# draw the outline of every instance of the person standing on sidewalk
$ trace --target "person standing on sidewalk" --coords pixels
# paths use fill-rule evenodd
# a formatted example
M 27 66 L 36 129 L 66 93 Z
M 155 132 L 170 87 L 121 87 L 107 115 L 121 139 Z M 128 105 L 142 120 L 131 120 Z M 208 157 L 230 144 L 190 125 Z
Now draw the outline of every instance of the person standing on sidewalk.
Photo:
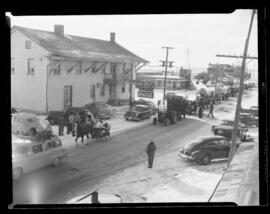
M 59 116 L 58 127 L 58 135 L 60 136 L 64 136 L 64 129 L 65 123 L 64 118 L 61 114 L 61 116 Z
M 154 156 L 156 148 L 156 146 L 152 140 L 151 140 L 147 147 L 147 150 L 146 150 L 148 157 L 148 168 L 152 168 L 153 164 Z
M 203 108 L 202 104 L 200 104 L 199 111 L 199 118 L 202 118 L 203 114 Z
M 72 113 L 68 116 L 68 128 L 67 133 L 68 135 L 71 131 L 73 134 L 74 124 L 74 117 Z
M 211 102 L 210 106 L 210 110 L 208 115 L 208 119 L 210 114 L 211 115 L 213 119 L 214 118 L 215 118 L 213 114 L 214 106 L 212 102 Z

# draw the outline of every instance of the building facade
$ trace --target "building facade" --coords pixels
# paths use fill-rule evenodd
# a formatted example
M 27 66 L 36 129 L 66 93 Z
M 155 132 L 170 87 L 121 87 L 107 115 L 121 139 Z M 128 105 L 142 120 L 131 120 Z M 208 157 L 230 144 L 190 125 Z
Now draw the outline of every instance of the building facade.
M 75 107 L 82 106 L 88 103 L 99 101 L 103 102 L 134 99 L 135 95 L 135 89 L 136 71 L 148 62 L 142 58 L 137 56 L 121 46 L 115 40 L 115 34 L 111 32 L 109 41 L 68 35 L 64 34 L 64 26 L 60 25 L 55 25 L 54 32 L 50 32 L 14 26 L 11 31 L 11 105 L 16 108 L 26 110 L 43 113 L 53 110 L 63 110 L 69 107 Z

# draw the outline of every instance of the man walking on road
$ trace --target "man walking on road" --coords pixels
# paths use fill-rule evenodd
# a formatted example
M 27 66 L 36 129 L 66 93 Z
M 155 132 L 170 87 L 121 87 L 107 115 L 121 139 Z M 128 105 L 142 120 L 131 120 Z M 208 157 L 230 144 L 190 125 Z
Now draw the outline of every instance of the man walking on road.
M 199 110 L 199 118 L 202 118 L 203 114 L 203 107 L 204 106 L 200 105 Z
M 146 150 L 148 157 L 148 168 L 152 168 L 153 165 L 154 155 L 156 148 L 156 147 L 153 141 L 151 140 L 147 147 L 147 150 Z
M 215 118 L 213 114 L 214 106 L 212 101 L 210 105 L 210 110 L 208 115 L 208 119 L 210 114 L 211 114 L 212 118 Z

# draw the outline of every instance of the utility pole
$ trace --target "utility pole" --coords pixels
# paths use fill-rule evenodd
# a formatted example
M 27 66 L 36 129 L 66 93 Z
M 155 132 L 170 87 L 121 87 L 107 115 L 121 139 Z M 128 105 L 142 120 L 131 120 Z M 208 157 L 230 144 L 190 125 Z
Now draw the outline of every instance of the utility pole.
M 235 115 L 234 128 L 232 136 L 232 143 L 231 143 L 227 167 L 229 167 L 233 157 L 235 153 L 236 144 L 236 140 L 238 129 L 239 117 L 241 104 L 243 91 L 244 87 L 244 80 L 245 70 L 247 55 L 249 40 L 252 27 L 253 20 L 254 18 L 255 10 L 253 10 L 252 13 L 250 24 L 247 37 L 245 44 L 244 50 L 242 63 L 241 70 L 240 85 L 238 97 L 237 102 L 236 110 Z
M 173 47 L 162 47 L 163 49 L 165 48 L 166 50 L 166 61 L 162 61 L 163 63 L 163 67 L 165 63 L 165 71 L 164 86 L 163 101 L 163 106 L 165 102 L 166 85 L 167 78 L 167 74 L 168 58 L 168 51 L 169 49 L 173 49 Z M 171 67 L 173 62 L 171 60 L 170 63 L 170 67 Z

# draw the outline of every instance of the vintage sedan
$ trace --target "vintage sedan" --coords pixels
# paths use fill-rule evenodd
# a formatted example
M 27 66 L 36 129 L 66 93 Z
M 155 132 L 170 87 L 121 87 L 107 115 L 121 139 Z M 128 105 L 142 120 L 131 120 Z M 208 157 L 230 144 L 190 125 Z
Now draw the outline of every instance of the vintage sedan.
M 258 117 L 256 117 L 249 113 L 240 113 L 239 119 L 241 123 L 242 123 L 246 126 L 254 126 L 258 127 L 259 125 Z
M 226 137 L 227 140 L 230 141 L 232 140 L 232 136 L 234 128 L 231 126 L 226 126 L 221 125 L 217 126 L 216 125 L 213 129 L 212 127 L 212 133 L 213 131 L 214 135 L 220 135 Z M 252 139 L 249 133 L 247 128 L 239 127 L 238 126 L 237 139 L 243 142 L 246 142 L 252 140 Z
M 131 120 L 140 121 L 144 119 L 150 119 L 151 115 L 152 115 L 152 111 L 148 106 L 142 105 L 135 105 L 133 106 L 132 106 L 130 110 L 125 113 L 124 118 L 127 120 Z
M 38 142 L 30 139 L 24 138 L 20 138 L 12 134 L 12 157 L 13 179 L 15 180 L 20 178 L 23 174 L 39 169 L 48 165 L 52 164 L 56 166 L 65 158 L 69 156 L 69 153 L 63 148 L 61 140 L 56 136 L 54 136 L 42 142 Z
M 248 113 L 253 115 L 254 116 L 258 117 L 258 106 L 251 106 L 251 107 L 247 109 L 243 108 L 241 108 L 241 113 Z
M 109 107 L 106 103 L 100 102 L 92 102 L 94 103 L 87 104 L 83 107 L 86 107 L 91 113 L 92 111 L 92 114 L 97 116 L 98 118 L 103 119 L 110 119 L 113 115 L 113 114 Z
M 194 139 L 187 144 L 182 148 L 180 150 L 180 156 L 186 159 L 194 161 L 200 164 L 206 165 L 210 164 L 212 160 L 221 159 L 227 159 L 229 154 L 230 148 L 230 143 L 225 137 L 217 135 L 215 136 L 216 135 L 212 136 L 206 136 Z M 241 144 L 238 142 L 236 146 L 238 147 Z
M 156 114 L 158 110 L 158 109 L 155 103 L 151 101 L 148 101 L 143 99 L 139 99 L 134 101 L 133 100 L 132 105 L 143 105 L 147 106 L 151 109 L 153 114 Z
M 36 131 L 43 131 L 44 129 L 41 124 L 39 119 L 35 114 L 25 113 L 20 112 L 18 113 L 13 113 L 12 116 L 11 121 L 12 129 L 12 133 L 18 135 L 29 135 L 31 129 L 36 129 Z

